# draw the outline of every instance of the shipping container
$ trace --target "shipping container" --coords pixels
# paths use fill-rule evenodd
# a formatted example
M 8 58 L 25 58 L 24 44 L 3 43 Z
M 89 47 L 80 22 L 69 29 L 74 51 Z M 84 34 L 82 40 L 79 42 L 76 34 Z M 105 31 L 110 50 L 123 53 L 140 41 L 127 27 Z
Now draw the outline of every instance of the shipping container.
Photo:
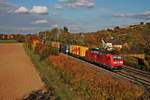
M 60 45 L 60 52 L 67 54 L 69 51 L 69 45 L 62 43 Z
M 55 48 L 60 49 L 60 43 L 58 42 L 51 42 L 51 47 Z
M 80 46 L 79 45 L 80 50 L 79 55 L 81 57 L 85 57 L 86 52 L 88 49 L 88 47 Z
M 86 52 L 88 49 L 88 47 L 81 46 L 75 45 L 70 45 L 70 48 L 69 53 L 70 53 L 77 56 L 82 57 L 84 57 L 86 53 Z
M 79 56 L 80 52 L 80 47 L 77 45 L 70 45 L 69 53 L 73 55 Z

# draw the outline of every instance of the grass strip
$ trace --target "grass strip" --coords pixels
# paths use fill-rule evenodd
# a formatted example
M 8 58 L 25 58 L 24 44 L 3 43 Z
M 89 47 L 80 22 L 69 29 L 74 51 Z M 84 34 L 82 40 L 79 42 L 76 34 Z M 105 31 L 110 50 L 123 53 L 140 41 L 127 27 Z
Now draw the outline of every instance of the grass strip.
M 40 76 L 42 80 L 45 84 L 45 88 L 46 87 L 48 91 L 52 91 L 54 92 L 55 100 L 77 100 L 76 96 L 74 95 L 73 91 L 71 91 L 68 87 L 66 83 L 65 85 L 61 79 L 60 75 L 56 70 L 49 66 L 52 66 L 46 63 L 48 62 L 44 61 L 40 61 L 40 59 L 38 55 L 34 54 L 31 50 L 27 48 L 25 44 L 24 43 L 24 47 L 27 54 L 30 58 L 32 62 L 35 66 L 38 71 Z
M 17 41 L 13 39 L 7 40 L 1 40 L 0 38 L 0 43 L 17 43 Z

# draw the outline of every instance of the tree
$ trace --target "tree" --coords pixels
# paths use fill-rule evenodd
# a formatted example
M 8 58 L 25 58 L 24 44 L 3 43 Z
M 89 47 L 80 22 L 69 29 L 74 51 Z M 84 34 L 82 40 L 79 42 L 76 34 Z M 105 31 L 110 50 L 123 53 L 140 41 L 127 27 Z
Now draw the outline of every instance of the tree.
M 144 25 L 144 22 L 140 22 L 140 25 Z
M 64 28 L 64 32 L 68 32 L 68 29 L 65 25 Z
M 15 37 L 16 41 L 20 42 L 24 42 L 25 40 L 25 35 L 19 34 L 18 33 Z
M 144 48 L 144 53 L 147 53 L 145 54 L 150 55 L 150 36 L 144 36 L 145 43 Z
M 117 26 L 113 29 L 117 30 L 120 29 L 120 28 L 121 27 Z

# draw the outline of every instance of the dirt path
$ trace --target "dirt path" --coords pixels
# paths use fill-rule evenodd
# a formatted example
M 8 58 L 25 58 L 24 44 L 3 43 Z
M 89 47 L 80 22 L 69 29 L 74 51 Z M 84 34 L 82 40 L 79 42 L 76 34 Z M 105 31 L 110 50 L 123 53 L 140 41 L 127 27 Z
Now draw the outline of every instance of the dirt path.
M 37 90 L 43 88 L 43 84 L 31 61 L 30 62 L 30 58 L 26 55 L 23 47 L 22 44 L 18 44 L 12 43 L 14 44 L 0 44 L 0 100 L 19 100 L 25 95 L 34 90 Z

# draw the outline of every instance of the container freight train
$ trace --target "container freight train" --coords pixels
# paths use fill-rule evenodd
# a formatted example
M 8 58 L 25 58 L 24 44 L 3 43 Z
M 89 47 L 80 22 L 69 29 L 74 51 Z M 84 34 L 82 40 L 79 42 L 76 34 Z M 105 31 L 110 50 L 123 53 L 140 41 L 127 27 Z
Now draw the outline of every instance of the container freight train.
M 57 42 L 57 43 L 56 42 L 52 42 L 52 47 L 56 47 L 55 48 L 57 47 L 60 51 L 61 52 L 67 54 L 69 54 L 73 56 L 81 58 L 90 62 L 95 63 L 101 65 L 105 66 L 104 67 L 112 70 L 117 69 L 122 69 L 123 65 L 123 60 L 121 56 L 116 54 L 107 53 L 103 52 L 98 49 L 91 49 L 87 47 L 75 45 L 69 45 L 62 43 Z M 56 44 L 57 44 L 57 45 L 53 45 Z

